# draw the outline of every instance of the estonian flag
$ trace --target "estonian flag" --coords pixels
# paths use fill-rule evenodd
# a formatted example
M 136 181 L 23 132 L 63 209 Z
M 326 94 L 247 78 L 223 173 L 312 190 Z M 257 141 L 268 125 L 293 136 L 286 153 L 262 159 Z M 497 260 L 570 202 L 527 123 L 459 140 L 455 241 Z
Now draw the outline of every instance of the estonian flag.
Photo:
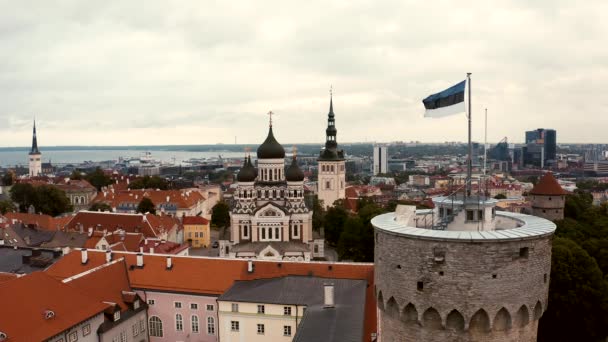
M 455 114 L 464 113 L 466 109 L 465 108 L 464 96 L 466 84 L 466 80 L 465 80 L 447 89 L 435 94 L 429 96 L 422 101 L 425 107 L 425 117 L 442 117 Z

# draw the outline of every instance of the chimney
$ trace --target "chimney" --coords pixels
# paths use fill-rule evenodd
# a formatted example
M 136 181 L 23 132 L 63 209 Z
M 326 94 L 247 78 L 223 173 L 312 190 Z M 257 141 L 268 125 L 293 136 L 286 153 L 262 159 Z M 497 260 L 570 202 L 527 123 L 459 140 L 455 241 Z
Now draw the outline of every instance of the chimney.
M 106 261 L 107 263 L 111 262 L 112 258 L 112 255 L 111 250 L 107 250 L 105 253 Z
M 325 283 L 324 286 L 324 308 L 333 308 L 334 306 L 334 284 L 332 283 Z
M 140 253 L 143 253 L 144 251 L 144 247 L 140 247 L 139 250 Z
M 79 233 L 82 234 L 84 233 L 84 226 L 81 224 L 79 224 Z
M 154 247 L 150 247 L 149 252 L 150 254 L 154 254 Z
M 253 273 L 254 269 L 253 261 L 251 260 L 249 260 L 248 263 L 248 267 L 247 269 L 248 273 Z
M 142 268 L 143 268 L 144 264 L 143 257 L 143 253 L 138 253 L 136 257 L 136 266 Z
M 166 196 L 166 202 L 170 202 L 170 196 Z
M 166 259 L 166 267 L 168 270 L 172 269 L 172 259 L 169 255 Z
M 88 261 L 88 253 L 86 248 L 82 248 L 81 251 L 81 262 L 82 264 L 86 264 Z
M 91 237 L 93 233 L 93 227 L 89 227 L 88 230 L 88 236 Z

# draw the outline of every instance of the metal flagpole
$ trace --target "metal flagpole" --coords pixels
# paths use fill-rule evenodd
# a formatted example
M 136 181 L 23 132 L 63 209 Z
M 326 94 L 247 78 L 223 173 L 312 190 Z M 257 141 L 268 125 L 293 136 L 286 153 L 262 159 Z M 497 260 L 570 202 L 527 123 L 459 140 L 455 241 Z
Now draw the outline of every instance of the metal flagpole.
M 485 121 L 484 140 L 484 164 L 483 171 L 484 177 L 486 174 L 487 164 L 486 160 L 487 162 L 487 107 L 485 110 Z
M 471 73 L 467 73 L 468 97 L 468 152 L 467 165 L 468 163 L 466 186 L 466 198 L 471 196 L 472 183 L 471 185 L 472 179 L 472 149 L 471 132 L 472 128 L 471 115 L 471 79 L 470 77 Z

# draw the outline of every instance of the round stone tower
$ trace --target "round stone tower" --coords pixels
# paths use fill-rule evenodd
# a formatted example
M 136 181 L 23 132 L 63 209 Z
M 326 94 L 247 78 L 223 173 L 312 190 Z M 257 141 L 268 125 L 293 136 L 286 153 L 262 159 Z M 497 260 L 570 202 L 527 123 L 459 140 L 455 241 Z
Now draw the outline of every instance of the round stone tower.
M 564 218 L 565 197 L 567 193 L 559 184 L 552 174 L 550 172 L 543 175 L 538 182 L 530 192 L 530 194 L 532 205 L 532 214 L 536 216 L 542 217 L 552 221 L 556 220 L 560 220 Z
M 398 206 L 396 212 L 377 216 L 372 221 L 375 231 L 375 279 L 379 321 L 378 334 L 381 341 L 536 341 L 538 321 L 547 306 L 551 255 L 551 239 L 556 227 L 553 223 L 542 218 L 514 213 L 495 211 L 496 200 L 470 198 L 460 199 L 442 197 L 434 199 L 435 209 L 417 210 L 412 206 Z

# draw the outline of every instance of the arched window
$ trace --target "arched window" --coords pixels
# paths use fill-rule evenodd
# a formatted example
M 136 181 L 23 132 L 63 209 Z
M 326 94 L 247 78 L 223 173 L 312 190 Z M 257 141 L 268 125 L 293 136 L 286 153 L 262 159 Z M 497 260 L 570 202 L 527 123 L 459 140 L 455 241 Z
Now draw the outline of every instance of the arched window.
M 207 333 L 211 335 L 214 335 L 215 333 L 215 327 L 214 318 L 212 317 L 208 317 L 207 320 Z
M 192 315 L 191 318 L 191 329 L 192 333 L 199 333 L 199 319 L 197 315 Z
M 183 331 L 183 319 L 181 314 L 176 314 L 175 317 L 175 323 L 176 331 Z
M 163 329 L 162 322 L 159 317 L 155 316 L 151 316 L 149 319 L 149 328 L 150 336 L 155 337 L 163 337 Z
M 275 228 L 275 239 L 279 240 L 280 238 L 279 228 Z
M 272 240 L 271 239 L 273 238 L 273 232 L 272 228 L 269 228 L 268 231 L 268 239 Z

